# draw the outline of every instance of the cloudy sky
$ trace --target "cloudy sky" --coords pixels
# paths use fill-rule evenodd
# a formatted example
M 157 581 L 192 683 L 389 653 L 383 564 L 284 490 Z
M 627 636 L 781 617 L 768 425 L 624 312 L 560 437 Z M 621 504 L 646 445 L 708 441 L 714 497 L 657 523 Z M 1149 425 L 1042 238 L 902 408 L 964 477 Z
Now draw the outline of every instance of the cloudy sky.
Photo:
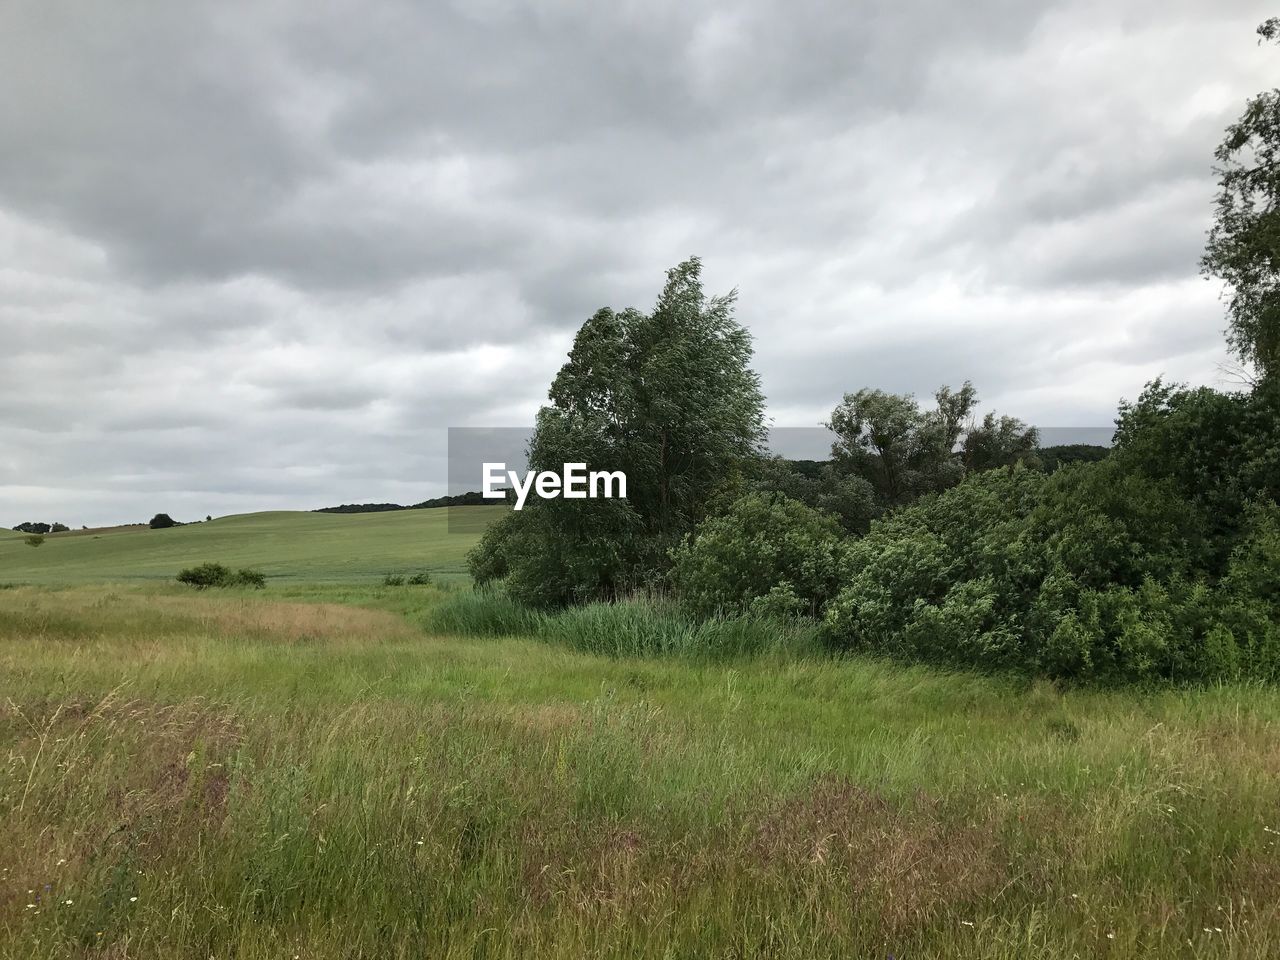
M 144 520 L 160 509 L 178 517 L 380 500 L 411 502 L 444 490 L 444 427 L 528 424 L 579 323 L 598 306 L 651 305 L 667 267 L 696 252 L 713 292 L 737 287 L 775 424 L 816 425 L 844 392 L 868 385 L 923 394 L 971 378 L 988 406 L 1046 426 L 1109 424 L 1117 401 L 1156 375 L 1223 385 L 1222 306 L 1196 268 L 1213 198 L 1212 150 L 1248 95 L 1274 84 L 1277 52 L 1255 45 L 1254 27 L 1273 10 L 1246 0 L 864 0 L 323 2 L 107 3 L 6 0 L 0 14 L 0 524 L 42 519 L 79 525 Z

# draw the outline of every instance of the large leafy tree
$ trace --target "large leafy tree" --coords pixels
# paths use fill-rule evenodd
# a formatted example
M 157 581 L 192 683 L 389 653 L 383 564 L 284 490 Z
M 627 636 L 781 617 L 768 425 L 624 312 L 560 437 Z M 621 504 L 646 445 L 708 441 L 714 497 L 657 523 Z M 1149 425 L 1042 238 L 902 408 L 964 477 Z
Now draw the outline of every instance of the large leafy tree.
M 487 533 L 471 562 L 476 579 L 506 579 L 508 589 L 521 600 L 548 605 L 614 595 L 654 581 L 666 570 L 670 550 L 704 515 L 718 490 L 733 485 L 758 459 L 764 432 L 763 400 L 757 375 L 750 369 L 751 338 L 733 317 L 734 294 L 709 298 L 703 291 L 700 260 L 693 258 L 673 268 L 652 311 L 601 309 L 580 328 L 567 360 L 549 390 L 550 405 L 541 409 L 529 451 L 530 469 L 560 471 L 566 462 L 586 462 L 589 469 L 622 470 L 627 476 L 627 500 L 535 500 Z
M 1238 356 L 1267 379 L 1280 374 L 1280 168 L 1280 88 L 1262 92 L 1248 101 L 1241 119 L 1229 127 L 1225 138 L 1215 153 L 1219 183 L 1215 217 L 1202 263 L 1203 272 L 1225 281 L 1229 288 L 1227 341 Z M 1257 29 L 1262 41 L 1280 40 L 1280 18 L 1271 18 Z
M 827 425 L 837 436 L 832 451 L 835 462 L 844 471 L 863 477 L 874 487 L 884 505 L 891 508 L 905 504 L 925 493 L 954 485 L 963 475 L 963 466 L 952 453 L 977 400 L 976 390 L 967 381 L 958 392 L 944 386 L 936 393 L 936 408 L 923 410 L 914 396 L 888 393 L 877 389 L 863 389 L 846 396 L 833 412 Z

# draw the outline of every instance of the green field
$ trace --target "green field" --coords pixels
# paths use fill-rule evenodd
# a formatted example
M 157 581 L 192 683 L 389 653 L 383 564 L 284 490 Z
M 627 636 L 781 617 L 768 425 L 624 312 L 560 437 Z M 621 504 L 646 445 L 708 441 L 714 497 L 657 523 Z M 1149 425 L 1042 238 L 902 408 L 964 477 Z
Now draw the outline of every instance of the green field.
M 446 534 L 444 510 L 365 515 L 259 514 L 158 532 L 138 529 L 50 537 L 42 548 L 0 542 L 1 582 L 40 581 L 0 590 L 0 959 L 92 957 L 146 960 L 416 958 L 1001 958 L 1280 957 L 1280 693 L 1266 686 L 1228 685 L 1199 690 L 1087 691 L 824 655 L 802 646 L 723 660 L 606 656 L 569 648 L 607 646 L 609 623 L 638 644 L 679 625 L 635 609 L 584 608 L 531 635 L 471 636 L 449 630 L 494 629 L 512 610 L 457 581 L 474 534 Z M 206 560 L 258 566 L 274 576 L 265 591 L 191 590 L 166 582 L 181 565 Z M 438 587 L 384 587 L 382 573 L 423 569 L 439 572 Z M 472 507 L 477 529 L 493 512 Z
M 0 539 L 0 582 L 45 584 L 172 579 L 181 568 L 208 561 L 260 569 L 271 578 L 292 581 L 371 581 L 387 573 L 424 570 L 449 579 L 464 576 L 464 557 L 487 522 L 506 508 L 497 506 L 445 508 L 358 514 L 328 514 L 304 512 L 267 512 L 233 516 L 167 529 L 152 530 L 145 527 L 122 527 L 48 535 L 41 547 L 26 546 L 20 533 Z

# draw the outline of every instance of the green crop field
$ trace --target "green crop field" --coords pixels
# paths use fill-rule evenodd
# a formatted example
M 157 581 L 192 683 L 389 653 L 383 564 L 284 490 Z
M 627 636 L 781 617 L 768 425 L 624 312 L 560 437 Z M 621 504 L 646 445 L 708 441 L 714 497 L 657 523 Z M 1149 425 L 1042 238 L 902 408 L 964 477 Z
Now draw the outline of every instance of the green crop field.
M 267 512 L 233 516 L 166 529 L 122 527 L 48 535 L 40 547 L 27 546 L 19 533 L 0 539 L 0 583 L 71 583 L 171 579 L 184 567 L 208 561 L 259 569 L 271 578 L 295 581 L 370 581 L 387 573 L 421 571 L 446 578 L 463 576 L 464 558 L 486 523 L 507 508 L 502 506 L 445 508 L 358 514 L 328 514 L 304 512 Z

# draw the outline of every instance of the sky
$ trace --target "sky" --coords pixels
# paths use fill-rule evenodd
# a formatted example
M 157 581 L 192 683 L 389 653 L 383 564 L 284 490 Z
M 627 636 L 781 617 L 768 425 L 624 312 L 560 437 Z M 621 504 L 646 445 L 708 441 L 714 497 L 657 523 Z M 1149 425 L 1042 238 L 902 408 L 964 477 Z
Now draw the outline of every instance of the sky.
M 941 384 L 975 383 L 982 406 L 1044 426 L 1103 426 L 1154 377 L 1230 388 L 1220 288 L 1197 273 L 1215 190 L 1211 153 L 1248 96 L 1275 84 L 1278 50 L 1257 45 L 1254 28 L 1274 10 L 1243 0 L 791 0 L 348 2 L 83 3 L 7 0 L 0 13 L 0 525 L 35 520 L 80 526 L 144 521 L 160 510 L 180 519 L 368 501 L 414 502 L 445 491 L 445 428 L 529 425 L 580 324 L 599 307 L 652 306 L 669 266 L 698 254 L 709 293 L 739 290 L 738 317 L 752 333 L 769 414 L 776 427 L 817 426 L 844 394 L 868 386 L 927 397 Z

